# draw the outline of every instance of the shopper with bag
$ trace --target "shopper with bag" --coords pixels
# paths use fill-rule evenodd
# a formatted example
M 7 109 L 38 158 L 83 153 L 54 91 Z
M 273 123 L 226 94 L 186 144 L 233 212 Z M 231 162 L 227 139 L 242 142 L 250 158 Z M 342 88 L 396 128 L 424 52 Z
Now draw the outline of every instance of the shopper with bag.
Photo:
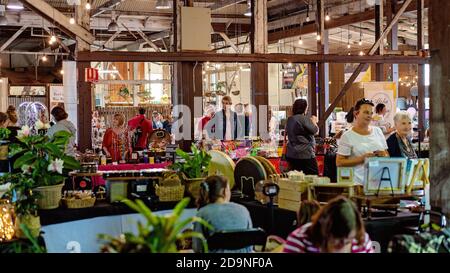
M 306 99 L 297 99 L 293 105 L 292 116 L 288 118 L 286 128 L 287 136 L 288 138 L 286 148 L 286 159 L 292 170 L 302 171 L 306 174 L 318 174 L 318 166 L 315 154 L 315 140 L 314 136 L 318 133 L 319 129 L 317 125 L 317 117 L 315 116 L 308 117 L 306 114 L 308 105 Z

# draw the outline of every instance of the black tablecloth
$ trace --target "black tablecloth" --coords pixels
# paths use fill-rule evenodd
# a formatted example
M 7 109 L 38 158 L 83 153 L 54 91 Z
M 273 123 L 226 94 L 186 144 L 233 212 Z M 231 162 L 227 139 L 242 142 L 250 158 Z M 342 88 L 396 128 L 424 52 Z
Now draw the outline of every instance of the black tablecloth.
M 119 215 L 123 214 L 138 213 L 122 203 L 115 203 L 111 204 L 105 201 L 97 201 L 95 206 L 86 208 L 74 209 L 68 209 L 64 207 L 60 206 L 59 208 L 50 210 L 40 210 L 39 212 L 41 224 L 42 226 L 48 225 L 72 221 L 87 219 L 96 217 L 107 216 Z M 161 203 L 149 205 L 149 206 L 152 211 L 169 210 L 174 208 L 177 202 L 161 202 Z M 192 203 L 191 205 L 188 207 L 192 207 Z

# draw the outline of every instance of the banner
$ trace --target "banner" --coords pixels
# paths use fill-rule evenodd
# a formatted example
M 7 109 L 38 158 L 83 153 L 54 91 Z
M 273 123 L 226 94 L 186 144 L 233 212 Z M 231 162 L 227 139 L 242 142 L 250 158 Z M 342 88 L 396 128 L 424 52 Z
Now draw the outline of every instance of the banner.
M 98 70 L 94 68 L 86 68 L 85 71 L 85 81 L 88 82 L 97 82 L 99 78 Z
M 394 126 L 393 118 L 396 112 L 397 90 L 395 82 L 364 82 L 363 85 L 364 91 L 364 95 L 366 99 L 372 100 L 375 105 L 382 103 L 386 105 L 387 110 L 386 114 L 384 118 L 390 125 L 390 126 Z

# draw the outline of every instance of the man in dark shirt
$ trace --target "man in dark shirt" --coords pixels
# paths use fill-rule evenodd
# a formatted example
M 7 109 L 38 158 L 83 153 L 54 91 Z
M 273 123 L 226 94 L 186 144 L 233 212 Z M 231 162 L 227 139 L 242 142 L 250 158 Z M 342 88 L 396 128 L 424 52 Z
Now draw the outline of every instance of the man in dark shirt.
M 149 135 L 153 132 L 152 126 L 152 122 L 145 117 L 145 109 L 141 107 L 140 109 L 139 107 L 139 115 L 133 118 L 128 121 L 128 127 L 130 131 L 133 131 L 132 136 L 134 136 L 136 131 L 136 130 L 140 128 L 141 132 L 133 148 L 133 150 L 142 150 L 147 148 L 148 144 L 148 139 Z

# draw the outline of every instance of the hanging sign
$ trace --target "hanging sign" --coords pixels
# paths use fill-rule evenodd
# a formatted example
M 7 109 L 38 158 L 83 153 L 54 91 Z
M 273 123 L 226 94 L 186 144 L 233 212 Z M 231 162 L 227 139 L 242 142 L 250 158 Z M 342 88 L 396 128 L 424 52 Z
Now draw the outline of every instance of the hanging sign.
M 98 70 L 95 68 L 86 68 L 85 71 L 85 81 L 88 82 L 97 82 L 99 77 Z

